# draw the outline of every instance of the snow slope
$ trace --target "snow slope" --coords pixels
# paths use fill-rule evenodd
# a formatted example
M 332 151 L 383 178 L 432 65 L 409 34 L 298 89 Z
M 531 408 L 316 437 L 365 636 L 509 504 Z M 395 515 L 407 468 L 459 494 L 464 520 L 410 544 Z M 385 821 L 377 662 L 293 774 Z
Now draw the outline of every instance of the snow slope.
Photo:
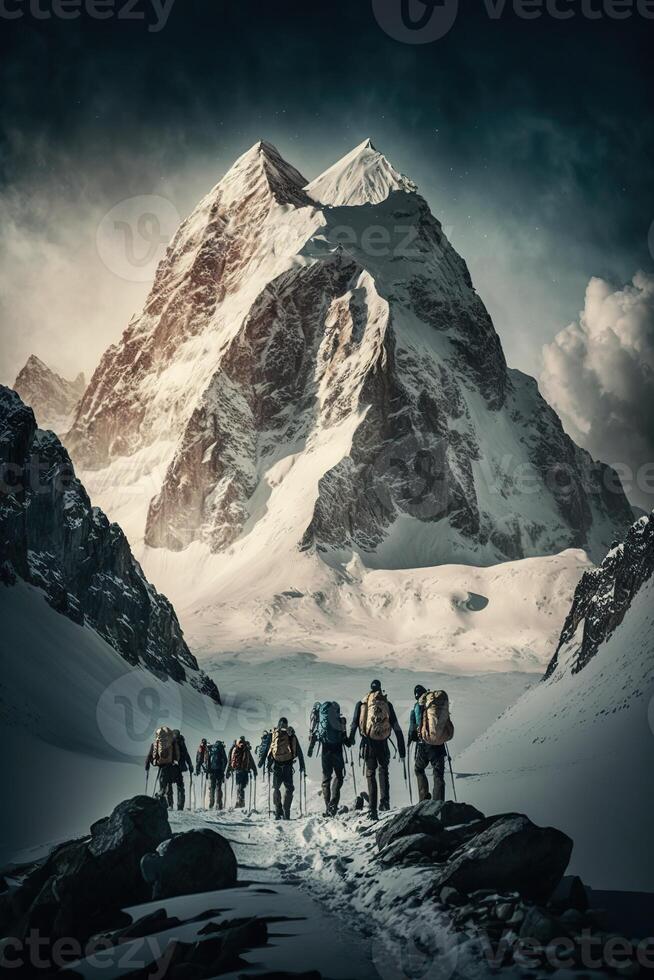
M 11 806 L 4 808 L 0 862 L 4 862 L 20 848 L 86 832 L 90 823 L 111 810 L 119 800 L 143 791 L 143 767 L 154 729 L 163 722 L 186 732 L 190 750 L 220 728 L 220 708 L 209 697 L 202 695 L 189 683 L 178 684 L 138 666 L 131 669 L 124 659 L 93 630 L 76 624 L 52 609 L 42 591 L 21 581 L 11 588 L 0 584 L 0 620 L 2 624 L 2 671 L 0 675 L 0 725 L 4 757 L 5 785 L 10 791 Z
M 630 550 L 622 545 L 607 557 L 603 567 L 581 582 L 573 609 L 582 603 L 583 617 L 576 620 L 574 632 L 566 633 L 548 678 L 531 689 L 457 759 L 457 770 L 467 778 L 459 781 L 466 799 L 489 811 L 498 806 L 519 809 L 527 805 L 533 820 L 553 823 L 576 839 L 575 866 L 591 886 L 651 891 L 654 880 L 654 844 L 651 831 L 654 803 L 651 776 L 654 766 L 654 580 L 651 576 L 651 533 L 649 537 L 649 567 L 640 550 L 638 562 L 625 569 L 619 557 Z M 616 583 L 635 582 L 636 591 L 629 605 L 613 616 L 606 599 L 618 609 L 623 593 Z M 649 520 L 643 517 L 627 538 L 631 541 Z M 590 582 L 596 587 L 595 597 L 586 594 Z M 613 588 L 606 587 L 609 575 L 613 575 Z

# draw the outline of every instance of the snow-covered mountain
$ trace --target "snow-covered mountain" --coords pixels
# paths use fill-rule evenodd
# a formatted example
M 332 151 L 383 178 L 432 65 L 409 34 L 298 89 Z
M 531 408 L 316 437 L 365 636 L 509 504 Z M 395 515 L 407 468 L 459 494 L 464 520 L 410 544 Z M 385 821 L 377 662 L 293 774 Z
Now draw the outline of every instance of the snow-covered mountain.
M 575 838 L 577 869 L 595 886 L 649 890 L 654 862 L 651 815 L 654 799 L 649 776 L 654 765 L 654 515 L 639 519 L 629 531 L 624 542 L 612 550 L 598 569 L 586 572 L 580 582 L 555 655 L 543 681 L 528 692 L 457 759 L 457 769 L 468 776 L 463 782 L 467 799 L 478 804 L 517 807 L 526 800 L 535 819 L 554 823 Z
M 84 395 L 66 443 L 94 493 L 127 530 L 134 545 L 176 552 L 195 544 L 237 566 L 240 553 L 250 581 L 272 554 L 292 566 L 302 551 L 341 569 L 357 554 L 369 568 L 413 568 L 449 563 L 484 565 L 580 547 L 600 559 L 633 519 L 616 475 L 573 444 L 531 378 L 507 368 L 498 335 L 462 261 L 416 188 L 366 141 L 310 184 L 267 143 L 259 143 L 242 156 L 181 226 L 160 266 L 144 309 L 130 324 L 119 343 L 106 352 Z
M 179 683 L 186 682 L 218 702 L 220 698 L 215 683 L 202 673 L 186 644 L 174 610 L 166 598 L 155 591 L 134 559 L 122 530 L 91 504 L 84 488 L 76 477 L 69 456 L 55 434 L 38 429 L 32 412 L 11 389 L 0 387 L 0 468 L 3 490 L 0 500 L 0 590 L 11 592 L 24 582 L 35 588 L 54 610 L 79 625 L 94 631 L 130 665 L 145 668 Z M 21 657 L 20 650 L 12 649 L 11 656 Z
M 17 377 L 13 386 L 23 401 L 33 409 L 38 424 L 42 429 L 51 430 L 61 435 L 68 431 L 86 386 L 85 377 L 80 373 L 73 381 L 69 381 L 56 374 L 35 355 L 31 355 Z

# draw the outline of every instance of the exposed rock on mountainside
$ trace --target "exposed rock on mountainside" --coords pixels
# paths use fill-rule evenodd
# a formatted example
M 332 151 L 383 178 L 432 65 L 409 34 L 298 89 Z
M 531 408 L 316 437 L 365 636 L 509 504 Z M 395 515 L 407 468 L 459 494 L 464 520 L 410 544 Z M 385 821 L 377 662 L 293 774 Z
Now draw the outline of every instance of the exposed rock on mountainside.
M 343 564 L 358 552 L 371 567 L 413 567 L 455 562 L 483 565 L 580 546 L 599 559 L 634 519 L 616 474 L 573 444 L 531 378 L 507 369 L 500 341 L 466 268 L 414 186 L 367 141 L 310 184 L 267 143 L 259 143 L 240 158 L 179 229 L 159 269 L 144 311 L 131 322 L 120 343 L 106 352 L 86 392 L 67 441 L 76 463 L 91 470 L 121 466 L 121 482 L 149 477 L 150 505 L 140 516 L 139 533 L 151 547 L 179 550 L 201 541 L 216 553 L 254 534 L 262 549 L 314 550 L 331 563 Z
M 37 356 L 31 355 L 18 376 L 13 386 L 23 401 L 33 409 L 39 426 L 43 429 L 53 431 L 60 435 L 67 432 L 74 417 L 76 409 L 84 393 L 86 384 L 84 375 L 80 373 L 74 381 L 66 380 L 48 368 Z
M 599 568 L 585 572 L 576 591 L 573 604 L 564 626 L 557 651 L 548 668 L 546 677 L 552 676 L 562 663 L 574 674 L 583 669 L 595 655 L 600 645 L 610 637 L 625 618 L 637 593 L 654 574 L 654 522 L 650 514 L 640 518 L 630 529 L 624 542 L 613 547 Z
M 70 458 L 54 433 L 38 430 L 33 413 L 12 390 L 0 386 L 0 464 L 3 492 L 0 498 L 0 565 L 5 585 L 15 581 L 15 574 L 44 591 L 52 607 L 76 622 L 94 628 L 129 664 L 140 664 L 177 681 L 189 680 L 197 689 L 219 702 L 219 693 L 214 683 L 200 671 L 185 642 L 175 613 L 168 600 L 151 586 L 133 557 L 124 533 L 97 508 L 92 508 L 87 493 L 75 474 Z

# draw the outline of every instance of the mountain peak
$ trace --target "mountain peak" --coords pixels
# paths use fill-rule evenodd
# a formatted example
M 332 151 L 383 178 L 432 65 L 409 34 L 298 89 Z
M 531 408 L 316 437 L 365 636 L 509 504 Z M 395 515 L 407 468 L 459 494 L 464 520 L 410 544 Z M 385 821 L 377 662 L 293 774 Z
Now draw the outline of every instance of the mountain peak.
M 392 192 L 397 190 L 414 193 L 418 190 L 415 183 L 395 169 L 387 158 L 377 150 L 369 136 L 304 189 L 318 203 L 334 206 L 353 206 L 365 204 L 378 204 L 385 200 Z
M 80 373 L 74 381 L 66 380 L 56 373 L 36 355 L 31 354 L 15 380 L 13 388 L 27 404 L 32 407 L 41 428 L 48 429 L 61 433 L 70 425 L 74 411 L 84 391 L 85 385 L 84 375 Z
M 284 159 L 274 145 L 264 140 L 259 140 L 237 159 L 218 186 L 229 197 L 235 198 L 242 196 L 244 192 L 259 190 L 271 194 L 282 204 L 290 203 L 299 206 L 304 206 L 312 203 L 303 190 L 306 180 L 295 168 Z

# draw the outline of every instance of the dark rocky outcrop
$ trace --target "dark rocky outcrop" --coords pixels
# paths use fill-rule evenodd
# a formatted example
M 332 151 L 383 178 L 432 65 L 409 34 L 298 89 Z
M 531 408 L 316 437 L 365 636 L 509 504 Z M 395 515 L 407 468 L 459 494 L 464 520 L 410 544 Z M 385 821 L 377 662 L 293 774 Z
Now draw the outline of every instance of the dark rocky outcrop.
M 486 889 L 493 891 L 513 891 L 525 897 L 536 900 L 548 899 L 562 880 L 572 852 L 572 840 L 556 829 L 536 827 L 525 815 L 508 814 L 486 817 L 473 807 L 465 804 L 426 801 L 413 807 L 406 808 L 377 832 L 380 861 L 385 864 L 412 863 L 427 858 L 433 867 L 434 881 L 433 894 L 441 894 L 443 889 L 451 889 L 457 894 L 469 894 Z
M 2 583 L 9 585 L 16 575 L 43 590 L 51 606 L 77 623 L 94 628 L 130 665 L 141 664 L 178 682 L 189 680 L 197 689 L 219 702 L 219 693 L 213 681 L 203 674 L 186 644 L 173 607 L 146 579 L 120 527 L 110 522 L 101 510 L 93 508 L 64 447 L 54 433 L 38 430 L 33 413 L 12 390 L 0 386 L 0 480 L 4 491 L 0 497 L 0 561 Z
M 567 665 L 573 674 L 582 670 L 595 655 L 599 647 L 619 627 L 638 592 L 654 573 L 654 518 L 650 515 L 639 518 L 629 530 L 623 543 L 614 545 L 600 566 L 585 573 L 576 590 L 571 610 L 564 625 L 557 650 L 546 672 L 545 679 L 554 674 L 560 663 L 564 651 L 575 641 L 576 646 Z M 581 636 L 576 635 L 581 628 Z
M 95 933 L 119 925 L 121 908 L 150 900 L 150 889 L 142 877 L 140 865 L 142 858 L 171 836 L 166 805 L 162 800 L 139 796 L 118 805 L 110 816 L 92 825 L 89 838 L 63 844 L 55 849 L 49 857 L 10 897 L 1 932 L 21 938 L 36 928 L 53 943 L 59 938 L 72 937 L 84 942 Z
M 159 845 L 155 853 L 148 854 L 142 859 L 141 868 L 144 879 L 152 886 L 152 898 L 156 900 L 174 897 L 180 895 L 218 890 L 236 885 L 237 876 L 237 862 L 230 844 L 224 837 L 210 829 L 200 829 L 177 835 Z
M 464 803 L 456 803 L 451 801 L 443 802 L 428 800 L 402 810 L 379 829 L 376 836 L 378 846 L 381 851 L 394 841 L 402 837 L 421 834 L 440 836 L 444 829 L 472 823 L 484 819 L 484 815 L 474 807 Z
M 525 815 L 507 815 L 499 817 L 491 824 L 470 838 L 449 856 L 446 865 L 437 871 L 438 886 L 447 885 L 467 893 L 482 889 L 515 890 L 524 896 L 538 900 L 548 899 L 560 881 L 569 863 L 573 845 L 571 839 L 557 829 L 536 827 Z

